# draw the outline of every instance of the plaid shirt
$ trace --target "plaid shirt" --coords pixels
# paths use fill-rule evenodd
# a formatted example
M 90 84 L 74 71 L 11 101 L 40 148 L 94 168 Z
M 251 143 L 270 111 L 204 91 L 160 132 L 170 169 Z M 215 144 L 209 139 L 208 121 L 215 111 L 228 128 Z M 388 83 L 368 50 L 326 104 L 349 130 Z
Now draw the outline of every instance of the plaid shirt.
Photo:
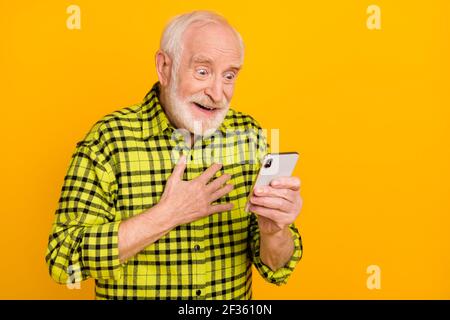
M 261 261 L 259 253 L 259 232 L 257 220 L 254 214 L 245 212 L 244 207 L 253 182 L 260 166 L 260 158 L 267 150 L 267 145 L 259 125 L 251 117 L 230 109 L 221 125 L 214 134 L 204 139 L 196 141 L 192 147 L 185 143 L 184 135 L 172 127 L 158 100 L 159 86 L 157 82 L 141 103 L 112 113 L 96 123 L 84 139 L 78 143 L 64 181 L 55 220 L 49 239 L 46 259 L 51 277 L 59 283 L 70 284 L 89 278 L 96 279 L 96 299 L 252 299 L 252 263 L 266 280 L 277 285 L 284 284 L 302 255 L 301 237 L 294 225 L 289 226 L 296 246 L 294 254 L 286 265 L 274 272 Z M 234 202 L 233 210 L 215 214 L 184 225 L 180 225 L 124 263 L 120 263 L 118 256 L 118 229 L 121 221 L 139 214 L 158 203 L 166 182 L 175 165 L 174 154 L 185 153 L 188 159 L 184 180 L 190 180 L 201 174 L 219 156 L 224 167 L 215 176 L 225 173 L 233 175 L 230 181 L 235 187 L 231 192 L 215 202 Z

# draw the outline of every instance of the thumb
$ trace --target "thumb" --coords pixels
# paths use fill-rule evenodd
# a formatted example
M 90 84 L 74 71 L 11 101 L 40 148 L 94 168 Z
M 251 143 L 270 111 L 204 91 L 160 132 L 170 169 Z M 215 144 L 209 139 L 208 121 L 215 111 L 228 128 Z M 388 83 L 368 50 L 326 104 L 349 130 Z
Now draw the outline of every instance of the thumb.
M 181 155 L 177 163 L 174 168 L 173 172 L 172 173 L 172 177 L 174 177 L 180 180 L 184 179 L 183 178 L 183 174 L 185 170 L 186 166 L 186 157 L 185 155 Z

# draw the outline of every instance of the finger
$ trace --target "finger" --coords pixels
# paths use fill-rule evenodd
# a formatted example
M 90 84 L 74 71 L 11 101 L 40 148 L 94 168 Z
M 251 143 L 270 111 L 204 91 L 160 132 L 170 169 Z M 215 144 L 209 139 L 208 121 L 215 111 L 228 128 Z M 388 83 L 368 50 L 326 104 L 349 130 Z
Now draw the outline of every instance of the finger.
M 254 205 L 250 205 L 249 209 L 252 212 L 267 218 L 275 222 L 277 222 L 279 221 L 281 217 L 279 211 L 272 209 Z
M 227 194 L 234 189 L 234 186 L 230 184 L 228 184 L 213 193 L 211 196 L 211 202 L 212 202 L 222 197 Z
M 186 157 L 185 155 L 181 155 L 179 159 L 173 170 L 172 175 L 173 176 L 181 180 L 183 179 L 183 174 L 185 170 L 186 166 Z
M 286 188 L 290 189 L 294 191 L 298 191 L 300 189 L 301 183 L 300 179 L 297 177 L 290 177 L 284 176 L 286 177 L 278 177 L 271 181 L 270 186 L 271 186 L 275 188 Z
M 215 163 L 208 168 L 198 177 L 197 178 L 205 184 L 209 182 L 216 173 L 216 172 L 220 170 L 223 164 Z
M 217 178 L 207 185 L 209 190 L 212 192 L 217 190 L 231 178 L 231 175 L 227 174 L 224 174 Z
M 294 203 L 296 195 L 298 192 L 287 188 L 279 189 L 274 188 L 270 186 L 259 186 L 261 187 L 256 187 L 254 190 L 254 195 L 258 196 L 259 197 L 263 196 L 266 197 L 278 197 Z
M 250 199 L 251 204 L 267 208 L 274 209 L 288 213 L 292 210 L 292 203 L 288 201 L 285 199 L 277 197 L 261 197 L 251 196 Z
M 233 209 L 234 205 L 233 203 L 224 203 L 226 204 L 221 204 L 211 205 L 208 211 L 210 215 L 211 214 L 221 212 L 228 211 L 232 209 Z

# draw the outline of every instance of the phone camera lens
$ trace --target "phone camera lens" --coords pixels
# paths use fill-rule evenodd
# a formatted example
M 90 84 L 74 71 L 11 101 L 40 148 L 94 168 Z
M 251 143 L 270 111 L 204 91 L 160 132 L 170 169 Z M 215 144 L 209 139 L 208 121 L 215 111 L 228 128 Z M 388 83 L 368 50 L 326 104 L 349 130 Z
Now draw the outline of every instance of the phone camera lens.
M 268 168 L 271 167 L 272 161 L 272 159 L 268 159 L 264 165 L 264 168 Z

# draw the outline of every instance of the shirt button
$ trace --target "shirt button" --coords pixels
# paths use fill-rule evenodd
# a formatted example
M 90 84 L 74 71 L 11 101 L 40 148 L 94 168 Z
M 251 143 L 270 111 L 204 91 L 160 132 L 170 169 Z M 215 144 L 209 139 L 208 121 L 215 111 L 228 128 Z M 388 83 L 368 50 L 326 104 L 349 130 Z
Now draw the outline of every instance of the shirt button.
M 197 290 L 196 293 L 197 296 L 200 296 L 201 294 L 201 290 Z
M 197 243 L 194 247 L 195 252 L 196 251 L 199 251 L 200 249 L 200 247 Z

